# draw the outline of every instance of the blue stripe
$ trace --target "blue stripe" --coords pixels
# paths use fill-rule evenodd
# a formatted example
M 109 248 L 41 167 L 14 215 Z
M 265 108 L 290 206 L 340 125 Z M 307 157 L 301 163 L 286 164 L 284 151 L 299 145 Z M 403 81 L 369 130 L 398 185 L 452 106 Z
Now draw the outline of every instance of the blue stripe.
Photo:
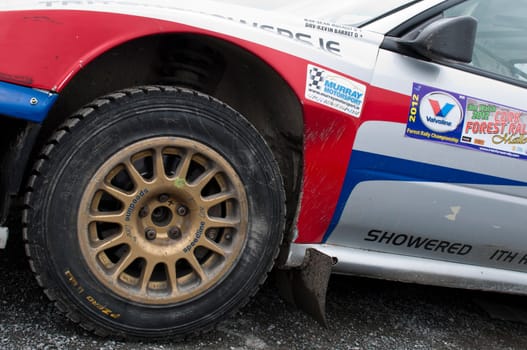
M 57 94 L 20 86 L 3 82 L 0 82 L 0 114 L 7 116 L 18 118 L 40 123 L 45 119 L 51 107 L 52 107 L 58 96 Z
M 323 238 L 323 242 L 325 242 L 338 224 L 347 201 L 354 188 L 361 182 L 379 180 L 417 182 L 433 182 L 459 184 L 495 185 L 512 186 L 526 186 L 527 183 L 513 180 L 445 167 L 412 161 L 361 151 L 353 151 L 347 171 L 343 187 L 334 213 L 330 225 Z

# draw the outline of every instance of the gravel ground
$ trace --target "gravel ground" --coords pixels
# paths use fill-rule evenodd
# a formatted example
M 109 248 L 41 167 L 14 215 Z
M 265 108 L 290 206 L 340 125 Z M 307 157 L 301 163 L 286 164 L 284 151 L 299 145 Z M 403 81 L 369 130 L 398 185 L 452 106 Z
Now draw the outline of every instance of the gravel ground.
M 491 304 L 498 310 L 512 310 L 517 319 L 527 314 L 527 307 L 523 298 L 413 285 L 338 276 L 332 277 L 328 291 L 327 314 L 330 325 L 327 330 L 302 312 L 284 303 L 277 295 L 275 288 L 270 284 L 265 285 L 252 302 L 233 317 L 220 324 L 215 332 L 184 342 L 174 342 L 166 341 L 149 343 L 116 341 L 92 336 L 62 317 L 47 300 L 35 282 L 24 259 L 21 246 L 11 244 L 10 250 L 0 252 L 0 349 L 220 349 L 231 350 L 254 349 L 501 349 L 527 349 L 527 325 L 523 323 L 493 319 L 478 305 L 482 303 Z

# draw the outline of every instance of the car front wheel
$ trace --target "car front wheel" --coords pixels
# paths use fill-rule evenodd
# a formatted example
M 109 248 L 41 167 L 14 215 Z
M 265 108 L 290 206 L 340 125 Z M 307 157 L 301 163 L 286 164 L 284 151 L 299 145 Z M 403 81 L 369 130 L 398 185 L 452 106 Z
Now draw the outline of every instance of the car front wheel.
M 29 258 L 37 279 L 48 295 L 69 318 L 100 335 L 155 337 L 185 335 L 205 330 L 248 301 L 265 278 L 272 265 L 281 241 L 284 222 L 284 191 L 278 167 L 266 142 L 245 118 L 217 100 L 190 90 L 151 86 L 121 91 L 94 101 L 72 116 L 52 137 L 35 166 L 25 199 L 27 209 L 24 216 L 25 236 Z

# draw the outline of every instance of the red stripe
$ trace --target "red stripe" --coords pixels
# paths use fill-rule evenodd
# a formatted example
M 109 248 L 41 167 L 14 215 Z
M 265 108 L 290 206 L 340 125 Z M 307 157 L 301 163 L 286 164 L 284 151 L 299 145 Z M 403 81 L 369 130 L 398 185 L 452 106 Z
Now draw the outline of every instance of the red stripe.
M 304 191 L 298 225 L 299 236 L 295 243 L 318 243 L 322 241 L 324 235 L 328 228 L 340 196 L 357 131 L 362 122 L 375 120 L 402 123 L 406 123 L 410 102 L 410 96 L 393 92 L 368 85 L 365 100 L 360 120 L 331 110 L 322 111 L 318 105 L 316 110 L 309 109 L 316 106 L 306 106 L 306 123 Z M 382 138 L 377 141 L 383 143 Z M 386 147 L 391 147 L 387 143 Z

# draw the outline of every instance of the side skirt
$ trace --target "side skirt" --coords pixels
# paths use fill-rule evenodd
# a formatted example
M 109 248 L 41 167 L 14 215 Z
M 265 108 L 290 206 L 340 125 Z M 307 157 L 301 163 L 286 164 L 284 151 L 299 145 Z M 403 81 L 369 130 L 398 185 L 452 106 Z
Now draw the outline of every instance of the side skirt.
M 428 259 L 339 246 L 324 244 L 291 244 L 284 268 L 301 268 L 308 249 L 314 249 L 328 256 L 333 258 L 332 272 L 338 274 L 344 274 L 406 282 L 440 286 L 527 295 L 527 273 L 507 270 Z

